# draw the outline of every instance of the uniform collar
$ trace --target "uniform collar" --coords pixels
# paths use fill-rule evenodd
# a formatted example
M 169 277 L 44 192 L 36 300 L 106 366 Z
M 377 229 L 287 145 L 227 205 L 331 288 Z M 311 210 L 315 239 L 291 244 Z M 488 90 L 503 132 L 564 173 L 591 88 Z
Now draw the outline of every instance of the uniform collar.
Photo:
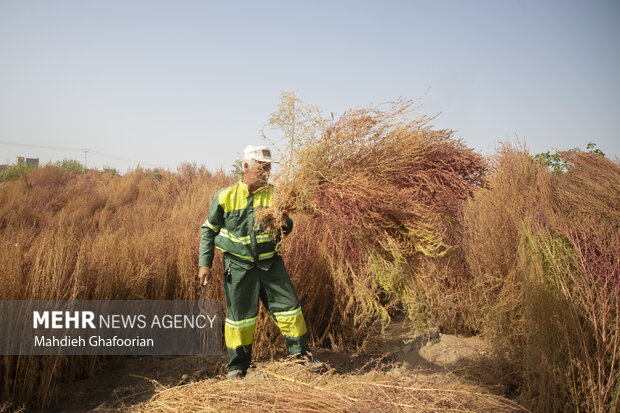
M 246 184 L 241 180 L 238 181 L 238 186 L 247 198 L 248 195 L 250 195 L 249 190 L 249 186 Z
M 257 189 L 254 193 L 255 194 L 250 194 L 249 190 L 249 186 L 246 184 L 241 180 L 240 181 L 239 179 L 238 184 L 242 191 L 244 192 L 246 197 L 249 195 L 253 195 L 264 191 L 271 186 L 269 183 L 264 186 Z

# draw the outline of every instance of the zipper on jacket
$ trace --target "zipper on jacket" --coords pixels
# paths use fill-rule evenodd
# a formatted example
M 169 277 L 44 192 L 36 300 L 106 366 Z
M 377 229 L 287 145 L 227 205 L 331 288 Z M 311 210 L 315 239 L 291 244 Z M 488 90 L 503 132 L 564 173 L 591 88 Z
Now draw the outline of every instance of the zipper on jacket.
M 256 238 L 256 231 L 254 230 L 255 218 L 254 214 L 255 210 L 253 200 L 255 194 L 249 194 L 247 201 L 247 208 L 250 209 L 251 207 L 251 213 L 248 214 L 248 218 L 250 241 L 251 254 L 253 258 L 253 261 L 255 264 L 258 263 L 258 252 Z

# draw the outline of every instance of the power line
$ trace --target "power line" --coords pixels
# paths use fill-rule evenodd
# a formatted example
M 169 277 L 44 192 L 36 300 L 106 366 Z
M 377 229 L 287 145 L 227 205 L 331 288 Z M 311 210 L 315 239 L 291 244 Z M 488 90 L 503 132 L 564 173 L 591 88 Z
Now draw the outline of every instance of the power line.
M 106 153 L 89 149 L 88 152 L 99 155 L 105 157 L 113 158 L 119 160 L 125 161 L 130 163 L 134 163 L 146 165 L 154 167 L 157 167 L 152 164 L 146 163 L 136 160 L 122 157 Z
M 0 141 L 0 144 L 15 146 L 29 147 L 46 149 L 61 150 L 78 151 L 82 151 L 85 149 L 81 148 L 58 147 L 52 146 L 38 145 L 22 143 L 8 142 L 4 141 Z
M 101 156 L 118 160 L 126 162 L 131 163 L 139 164 L 152 167 L 158 167 L 152 164 L 139 161 L 134 159 L 122 157 L 115 155 L 98 151 L 88 149 L 84 148 L 64 147 L 31 144 L 2 141 L 0 141 L 0 144 L 12 146 L 27 147 L 35 148 L 56 150 L 73 151 L 80 152 L 84 153 L 86 158 L 86 153 L 89 152 Z

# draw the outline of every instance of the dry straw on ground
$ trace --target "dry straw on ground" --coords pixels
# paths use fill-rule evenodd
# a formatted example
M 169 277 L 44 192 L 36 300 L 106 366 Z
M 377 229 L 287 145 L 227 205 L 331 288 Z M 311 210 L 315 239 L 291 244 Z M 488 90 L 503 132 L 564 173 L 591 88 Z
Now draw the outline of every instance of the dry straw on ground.
M 406 374 L 393 372 L 389 373 L 375 371 L 367 374 L 342 376 L 335 374 L 318 375 L 286 362 L 268 364 L 244 380 L 228 381 L 211 379 L 170 388 L 163 388 L 148 401 L 129 410 L 137 412 L 174 412 L 178 411 L 197 412 L 241 411 L 248 412 L 280 411 L 291 412 L 358 412 L 379 411 L 402 412 L 508 412 L 527 411 L 515 403 L 486 389 L 461 382 L 454 377 L 421 372 Z

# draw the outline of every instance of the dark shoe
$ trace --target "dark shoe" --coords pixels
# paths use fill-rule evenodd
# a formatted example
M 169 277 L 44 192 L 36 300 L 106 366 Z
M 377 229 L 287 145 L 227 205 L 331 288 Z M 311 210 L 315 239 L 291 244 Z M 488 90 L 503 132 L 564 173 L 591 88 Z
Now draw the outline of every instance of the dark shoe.
M 320 373 L 326 370 L 325 365 L 322 363 L 315 360 L 312 356 L 308 355 L 304 356 L 300 359 L 302 365 L 310 370 L 315 373 Z
M 231 370 L 233 371 L 229 371 L 227 375 L 227 379 L 230 380 L 241 379 L 245 377 L 246 373 L 246 371 L 242 370 Z

